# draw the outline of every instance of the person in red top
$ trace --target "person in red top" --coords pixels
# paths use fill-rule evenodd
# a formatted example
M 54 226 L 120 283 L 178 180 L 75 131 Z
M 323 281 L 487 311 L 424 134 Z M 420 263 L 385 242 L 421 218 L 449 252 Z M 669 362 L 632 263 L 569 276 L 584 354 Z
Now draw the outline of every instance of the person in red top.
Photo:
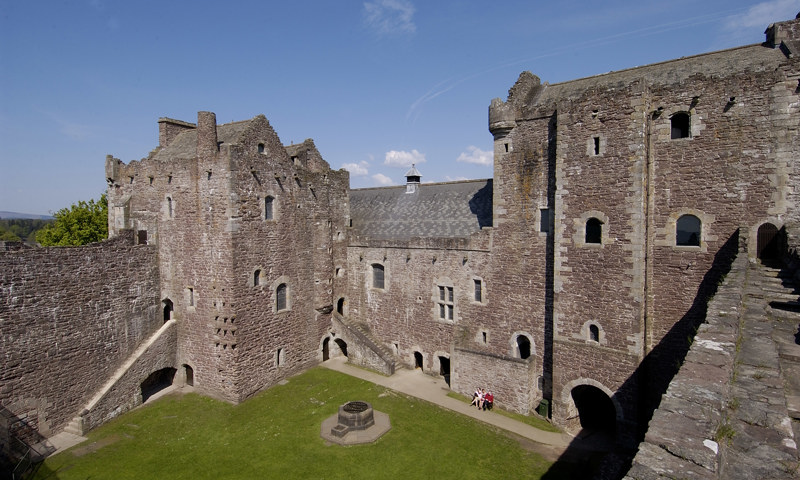
M 493 406 L 493 403 L 494 397 L 491 391 L 490 391 L 485 394 L 484 398 L 483 407 L 484 410 L 488 409 L 491 410 Z

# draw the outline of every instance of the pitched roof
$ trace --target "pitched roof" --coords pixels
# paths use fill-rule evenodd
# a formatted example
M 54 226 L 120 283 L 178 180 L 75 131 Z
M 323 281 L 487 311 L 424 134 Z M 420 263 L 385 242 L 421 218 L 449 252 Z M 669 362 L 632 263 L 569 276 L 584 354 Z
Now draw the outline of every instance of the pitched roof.
M 155 156 L 155 160 L 170 160 L 176 158 L 192 158 L 196 156 L 197 138 L 197 129 L 192 129 L 179 133 L 169 145 L 158 151 Z M 253 119 L 234 122 L 217 126 L 217 138 L 219 143 L 236 143 L 251 123 Z
M 483 179 L 458 182 L 423 184 L 413 193 L 406 193 L 406 186 L 360 189 L 350 190 L 350 207 L 353 235 L 375 239 L 403 240 L 418 237 L 429 237 L 464 238 L 484 227 L 492 226 L 492 179 Z

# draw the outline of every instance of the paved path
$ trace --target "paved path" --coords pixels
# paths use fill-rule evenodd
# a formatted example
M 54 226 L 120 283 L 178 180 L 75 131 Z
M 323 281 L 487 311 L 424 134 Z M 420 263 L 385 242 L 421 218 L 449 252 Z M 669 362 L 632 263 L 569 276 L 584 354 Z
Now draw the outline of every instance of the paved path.
M 460 400 L 446 396 L 450 390 L 443 379 L 427 375 L 418 370 L 398 369 L 394 375 L 388 377 L 359 368 L 346 363 L 346 357 L 339 357 L 322 363 L 323 367 L 350 375 L 435 404 L 447 409 L 463 414 L 533 441 L 551 447 L 547 449 L 556 454 L 561 454 L 573 439 L 570 435 L 562 433 L 547 432 L 491 411 L 481 411 Z

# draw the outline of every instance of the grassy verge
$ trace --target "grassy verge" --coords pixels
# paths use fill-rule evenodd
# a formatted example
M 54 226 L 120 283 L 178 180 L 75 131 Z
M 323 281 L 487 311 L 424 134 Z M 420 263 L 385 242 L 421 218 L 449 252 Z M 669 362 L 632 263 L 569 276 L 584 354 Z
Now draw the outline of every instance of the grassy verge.
M 496 407 L 491 411 L 529 425 L 540 430 L 560 433 L 561 430 L 544 419 L 537 416 L 528 416 L 503 410 Z M 448 392 L 447 395 L 452 398 L 458 399 L 468 404 L 471 403 L 471 398 L 454 392 Z
M 479 422 L 420 400 L 403 396 L 385 388 L 323 368 L 316 368 L 289 380 L 288 384 L 276 386 L 237 406 L 193 394 L 168 396 L 116 419 L 89 433 L 89 441 L 47 460 L 35 477 L 62 480 L 96 478 L 132 479 L 153 478 L 185 479 L 316 478 L 334 479 L 433 478 L 483 479 L 490 478 L 540 478 L 551 465 L 535 453 L 522 449 L 517 442 Z M 329 444 L 320 437 L 321 421 L 337 413 L 338 406 L 352 399 L 372 402 L 374 409 L 389 414 L 393 429 L 375 443 L 348 447 Z

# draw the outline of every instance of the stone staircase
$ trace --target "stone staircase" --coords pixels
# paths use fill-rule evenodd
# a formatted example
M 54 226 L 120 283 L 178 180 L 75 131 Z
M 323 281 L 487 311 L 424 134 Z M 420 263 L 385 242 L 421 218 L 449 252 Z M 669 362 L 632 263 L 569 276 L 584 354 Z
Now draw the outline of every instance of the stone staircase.
M 115 372 L 104 385 L 89 401 L 79 415 L 73 418 L 63 431 L 70 434 L 81 436 L 92 428 L 86 424 L 85 417 L 129 370 L 134 364 L 147 350 L 151 346 L 166 332 L 177 322 L 173 319 L 166 322 L 154 333 L 137 348 Z
M 800 478 L 797 444 L 800 438 L 800 409 L 798 403 L 800 392 L 800 345 L 798 341 L 798 327 L 800 323 L 800 297 L 792 273 L 780 268 L 751 263 L 748 268 L 733 379 L 729 393 L 727 419 L 730 429 L 721 446 L 720 478 Z
M 351 342 L 355 342 L 362 350 L 358 358 L 348 355 L 351 361 L 361 365 L 375 370 L 387 375 L 392 375 L 396 370 L 398 363 L 393 352 L 386 346 L 375 340 L 366 324 L 356 322 L 336 313 L 333 317 L 334 322 L 339 324 L 346 332 Z M 354 349 L 348 348 L 352 352 Z

